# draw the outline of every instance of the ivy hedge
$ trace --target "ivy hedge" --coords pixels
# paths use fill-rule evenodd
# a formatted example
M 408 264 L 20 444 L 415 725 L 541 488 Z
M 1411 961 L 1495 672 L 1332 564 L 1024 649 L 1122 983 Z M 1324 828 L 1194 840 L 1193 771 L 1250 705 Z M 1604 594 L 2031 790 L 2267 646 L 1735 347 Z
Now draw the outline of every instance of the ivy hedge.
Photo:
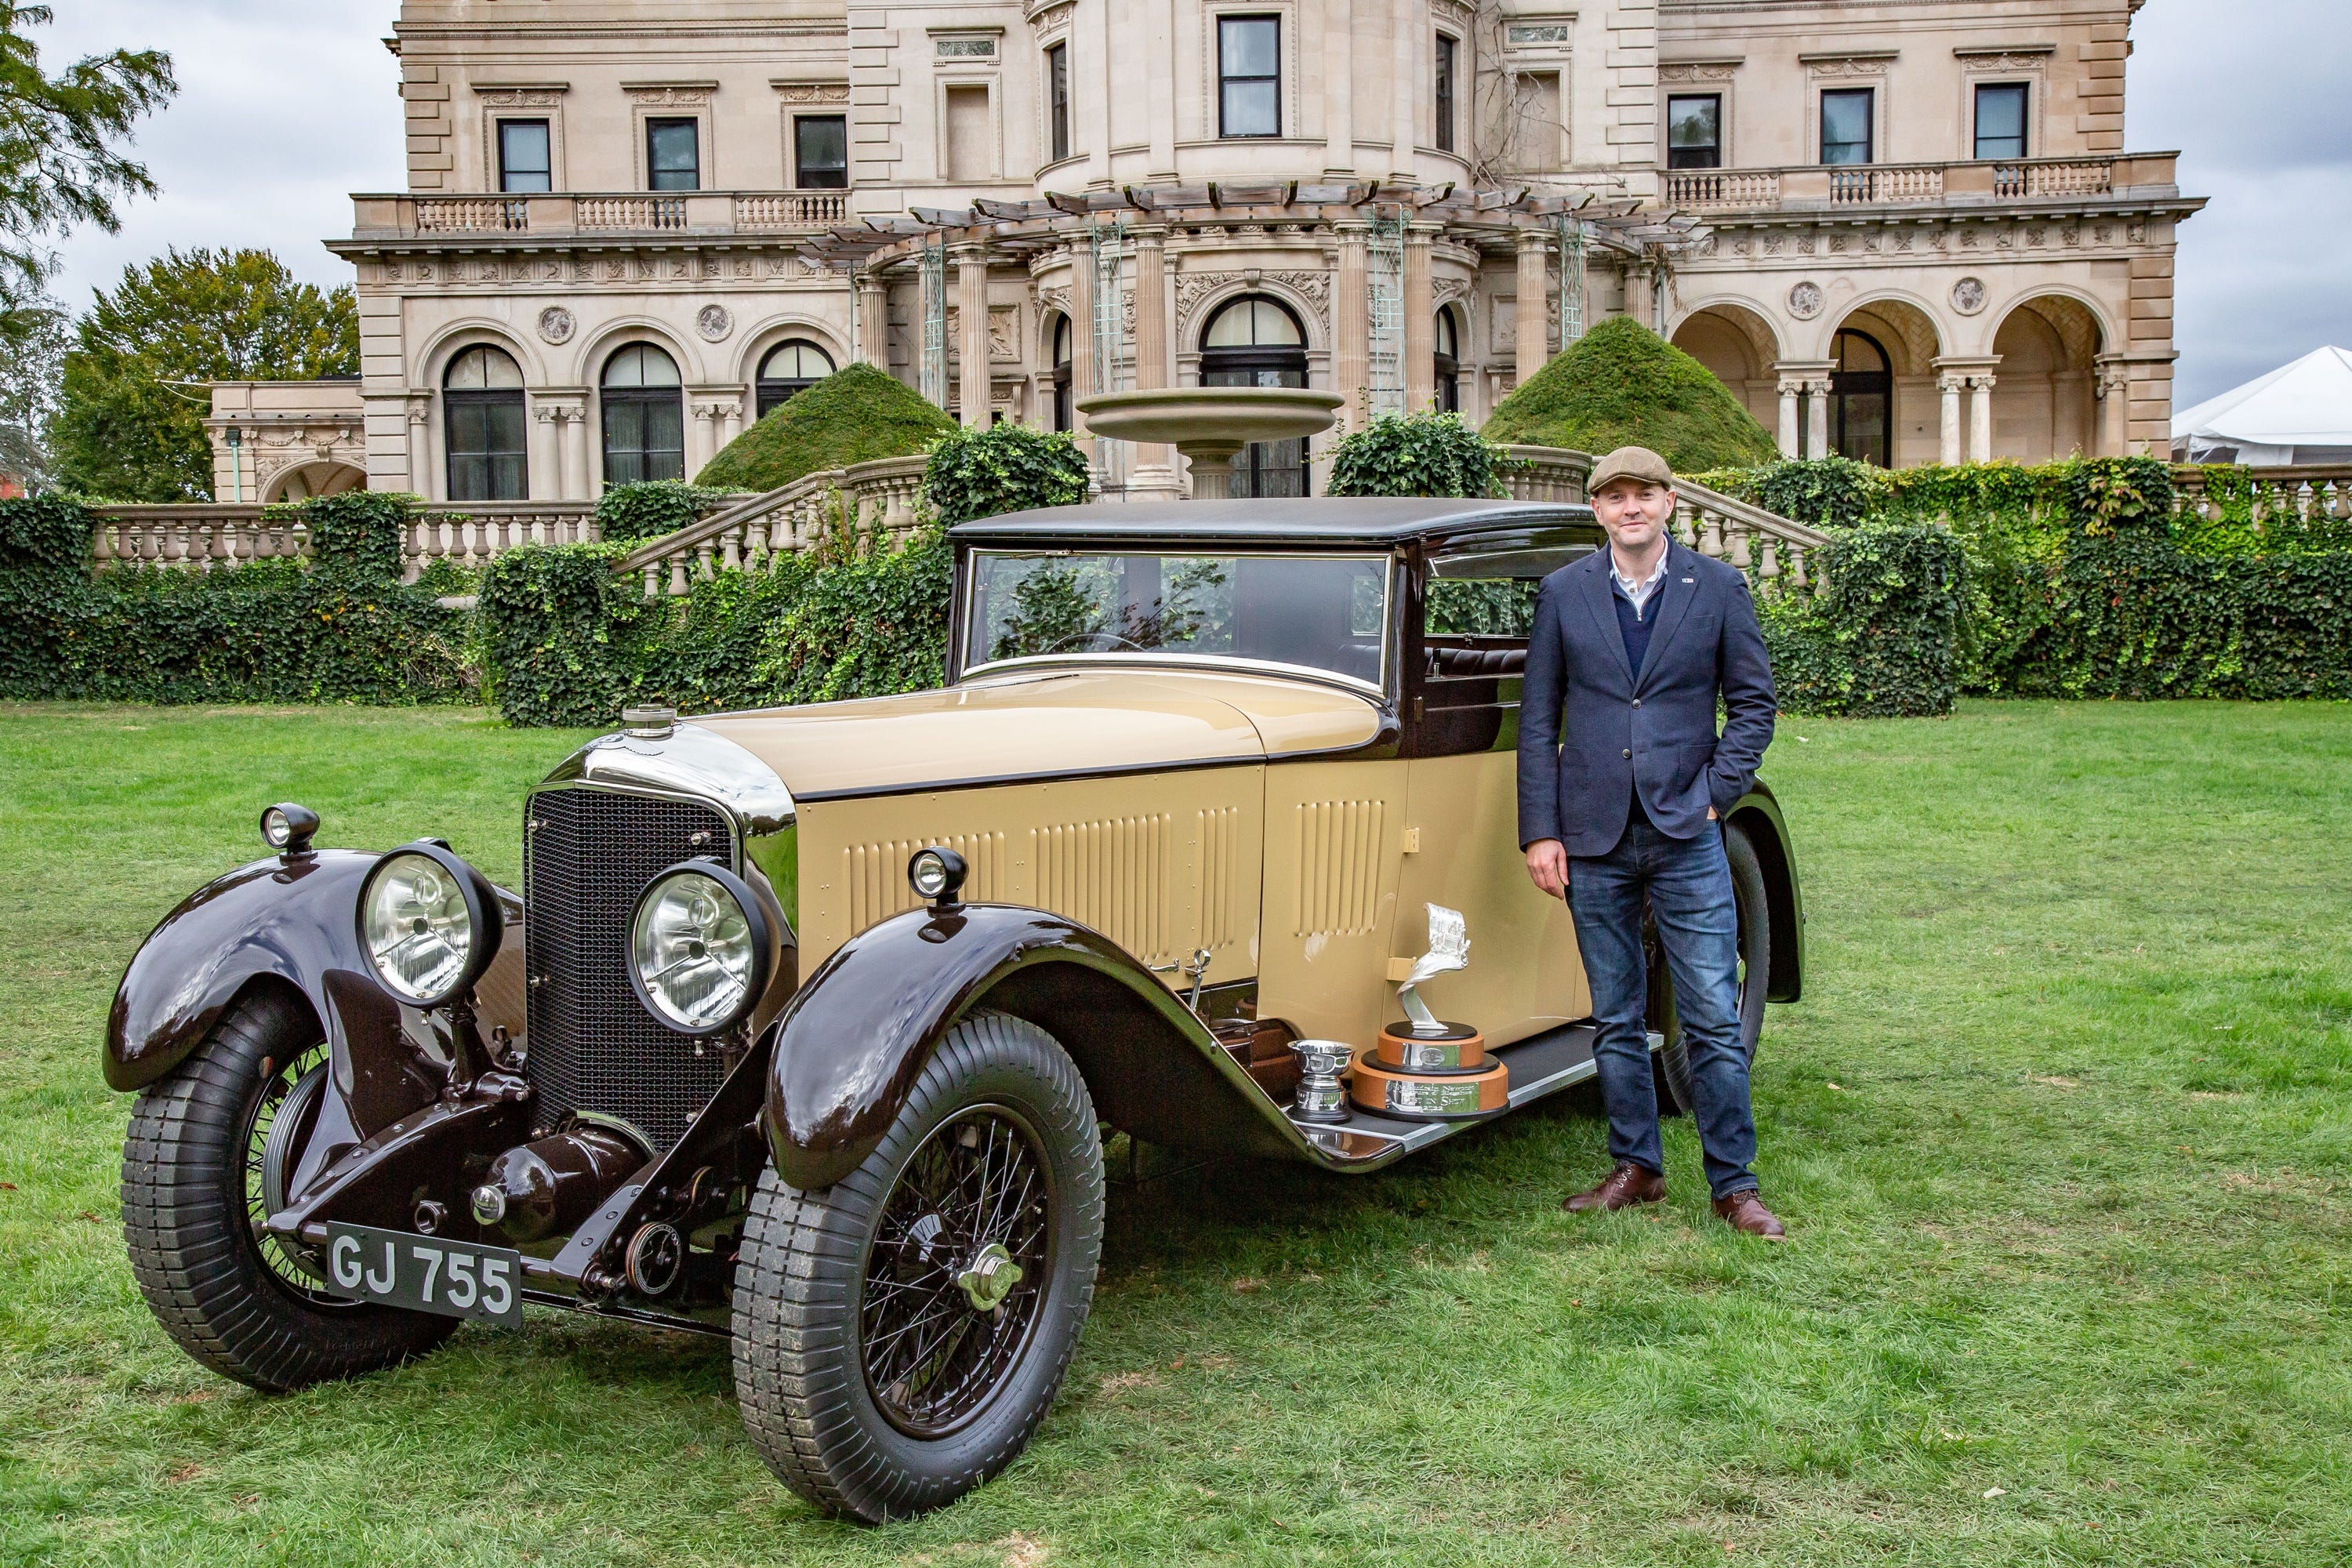
M 260 562 L 214 573 L 126 566 L 93 574 L 88 564 L 92 520 L 77 501 L 55 496 L 0 501 L 0 696 L 17 699 L 118 700 L 153 702 L 359 702 L 391 705 L 471 700 L 477 687 L 465 650 L 465 616 L 437 604 L 432 590 L 400 584 L 401 532 L 414 498 L 354 492 L 307 501 L 287 510 L 310 528 L 313 562 Z
M 1566 447 L 1601 455 L 1624 445 L 1640 445 L 1659 452 L 1677 472 L 1768 461 L 1775 449 L 1772 437 L 1704 364 L 1628 317 L 1612 317 L 1595 325 L 1496 405 L 1481 431 L 1489 440 Z
M 1931 523 L 1871 523 L 1838 531 L 1814 558 L 1821 580 L 1810 599 L 1786 595 L 1765 599 L 1759 609 L 1781 705 L 1790 711 L 1867 716 L 1932 716 L 1950 713 L 1958 697 L 1960 637 L 1968 569 L 1965 551 L 1949 531 Z
M 687 527 L 709 511 L 740 498 L 739 492 L 673 480 L 656 480 L 617 485 L 608 488 L 599 500 L 596 510 L 599 537 L 606 542 L 631 542 L 661 537 Z
M 1454 414 L 1426 413 L 1405 416 L 1384 415 L 1342 438 L 1332 450 L 1330 496 L 1370 496 L 1498 498 L 1506 494 L 1500 477 L 1507 458 Z

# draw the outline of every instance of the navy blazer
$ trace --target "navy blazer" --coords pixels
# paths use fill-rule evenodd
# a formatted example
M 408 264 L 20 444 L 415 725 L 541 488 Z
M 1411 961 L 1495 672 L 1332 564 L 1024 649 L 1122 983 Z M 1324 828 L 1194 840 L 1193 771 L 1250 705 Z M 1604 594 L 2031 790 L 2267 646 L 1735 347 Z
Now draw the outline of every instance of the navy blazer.
M 1557 837 L 1572 858 L 1605 856 L 1623 836 L 1636 788 L 1650 821 L 1669 837 L 1692 838 L 1704 832 L 1708 808 L 1724 815 L 1748 790 L 1773 732 L 1777 694 L 1748 582 L 1738 569 L 1670 542 L 1664 578 L 1650 603 L 1653 631 L 1642 670 L 1632 669 L 1617 616 L 1607 546 L 1552 574 L 1542 582 L 1525 671 L 1517 758 L 1520 843 Z M 1715 726 L 1719 700 L 1728 717 L 1719 736 Z

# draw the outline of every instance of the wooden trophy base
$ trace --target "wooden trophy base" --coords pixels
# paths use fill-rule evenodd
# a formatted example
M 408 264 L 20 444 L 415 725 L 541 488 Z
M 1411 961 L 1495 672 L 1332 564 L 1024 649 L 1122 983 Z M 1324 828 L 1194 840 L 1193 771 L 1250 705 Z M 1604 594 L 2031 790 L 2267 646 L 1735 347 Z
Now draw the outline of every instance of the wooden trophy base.
M 1481 1032 L 1466 1025 L 1446 1023 L 1441 1035 L 1415 1035 L 1410 1022 L 1402 1020 L 1384 1026 L 1373 1052 L 1377 1065 L 1407 1073 L 1454 1073 L 1483 1071 L 1488 1065 Z
M 1508 1091 L 1508 1066 L 1497 1060 L 1477 1068 L 1436 1072 L 1414 1072 L 1385 1065 L 1377 1059 L 1378 1047 L 1359 1052 L 1349 1079 L 1349 1099 L 1359 1108 L 1376 1114 L 1410 1121 L 1450 1121 L 1473 1119 L 1507 1109 Z

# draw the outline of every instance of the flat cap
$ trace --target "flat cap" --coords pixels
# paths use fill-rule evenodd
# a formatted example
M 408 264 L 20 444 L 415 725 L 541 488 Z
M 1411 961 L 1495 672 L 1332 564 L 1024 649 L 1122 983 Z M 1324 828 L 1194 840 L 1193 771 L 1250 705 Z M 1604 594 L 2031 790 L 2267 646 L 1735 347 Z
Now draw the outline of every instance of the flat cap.
M 1586 485 L 1587 494 L 1597 493 L 1613 480 L 1628 479 L 1670 488 L 1675 484 L 1671 468 L 1660 455 L 1646 447 L 1629 446 L 1612 450 L 1595 464 Z

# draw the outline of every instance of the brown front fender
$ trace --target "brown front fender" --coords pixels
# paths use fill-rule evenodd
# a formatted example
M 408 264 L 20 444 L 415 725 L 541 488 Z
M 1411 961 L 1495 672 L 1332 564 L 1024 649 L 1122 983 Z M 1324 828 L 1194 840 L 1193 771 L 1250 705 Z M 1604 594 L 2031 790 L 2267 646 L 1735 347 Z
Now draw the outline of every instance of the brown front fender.
M 761 1124 L 777 1170 L 787 1183 L 803 1191 L 826 1186 L 846 1175 L 881 1142 L 936 1047 L 960 1016 L 982 1007 L 1013 1013 L 1053 1034 L 1076 1063 L 1105 1121 L 1147 1142 L 1235 1152 L 1300 1156 L 1308 1150 L 1286 1116 L 1194 1016 L 1146 967 L 1106 937 L 1065 918 L 1026 907 L 976 905 L 908 912 L 871 928 L 840 947 L 798 993 L 778 1024 Z

